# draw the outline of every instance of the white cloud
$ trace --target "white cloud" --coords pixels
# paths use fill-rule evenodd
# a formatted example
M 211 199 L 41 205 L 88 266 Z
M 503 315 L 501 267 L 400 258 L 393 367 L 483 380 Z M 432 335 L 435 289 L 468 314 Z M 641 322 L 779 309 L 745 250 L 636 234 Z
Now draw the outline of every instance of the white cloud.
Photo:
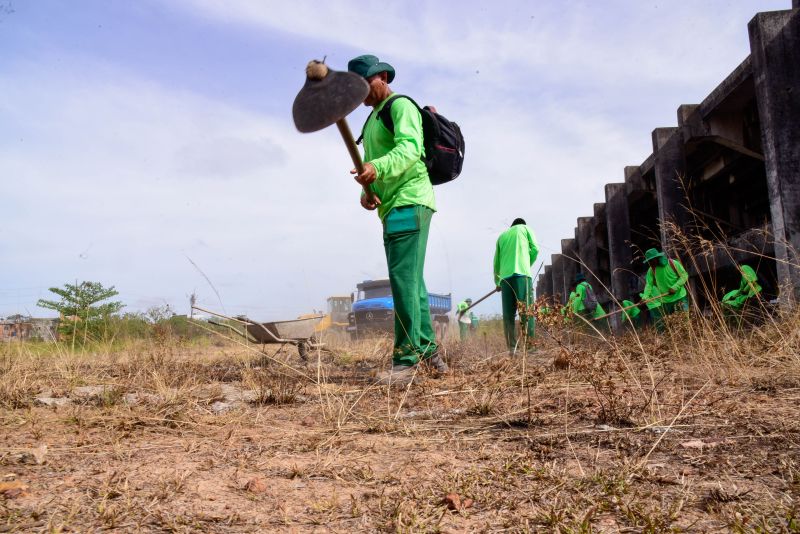
M 178 0 L 177 6 L 214 22 L 241 25 L 271 32 L 280 32 L 309 40 L 342 45 L 354 50 L 373 51 L 399 64 L 431 65 L 463 75 L 476 71 L 510 84 L 516 79 L 587 84 L 591 86 L 660 83 L 672 86 L 715 83 L 737 64 L 737 59 L 731 56 L 732 49 L 744 50 L 748 41 L 744 23 L 758 10 L 787 8 L 785 0 L 734 2 L 722 0 L 701 4 L 686 1 L 661 4 L 640 2 L 530 2 L 524 1 L 480 2 L 390 2 L 370 0 L 355 2 L 318 2 L 306 0 L 279 3 L 254 0 Z M 342 63 L 349 58 L 333 58 Z
M 348 264 L 354 254 L 377 265 L 383 256 L 380 246 L 363 247 L 346 235 L 380 234 L 373 214 L 357 212 L 358 187 L 349 179 L 347 156 L 333 130 L 303 137 L 286 123 L 217 101 L 158 86 L 115 69 L 73 58 L 72 68 L 92 76 L 53 76 L 32 65 L 24 65 L 0 82 L 2 138 L 22 138 L 20 142 L 0 144 L 0 175 L 11 178 L 18 187 L 8 189 L 0 199 L 6 217 L 2 227 L 10 253 L 3 258 L 8 287 L 21 286 L 24 278 L 45 287 L 83 278 L 113 284 L 132 301 L 160 303 L 164 297 L 175 305 L 196 287 L 201 296 L 214 294 L 185 257 L 191 257 L 221 289 L 227 306 L 255 309 L 262 314 L 298 313 L 323 300 L 325 294 L 346 292 L 355 281 Z M 379 236 L 371 235 L 369 244 L 380 243 Z M 343 267 L 330 272 L 336 262 Z

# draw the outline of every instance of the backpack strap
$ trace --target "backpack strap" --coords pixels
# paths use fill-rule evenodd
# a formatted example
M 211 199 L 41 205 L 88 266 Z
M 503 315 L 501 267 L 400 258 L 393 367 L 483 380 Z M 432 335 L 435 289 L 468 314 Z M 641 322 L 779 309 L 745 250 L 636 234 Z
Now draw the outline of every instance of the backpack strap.
M 376 115 L 376 120 L 381 120 L 388 131 L 394 134 L 394 124 L 391 115 L 391 106 L 394 101 L 399 98 L 405 98 L 411 101 L 419 110 L 419 107 L 413 99 L 405 95 L 397 94 L 393 94 L 386 102 L 380 111 Z M 364 123 L 361 130 L 361 134 L 356 141 L 357 145 L 362 143 L 366 126 L 373 114 L 370 114 Z

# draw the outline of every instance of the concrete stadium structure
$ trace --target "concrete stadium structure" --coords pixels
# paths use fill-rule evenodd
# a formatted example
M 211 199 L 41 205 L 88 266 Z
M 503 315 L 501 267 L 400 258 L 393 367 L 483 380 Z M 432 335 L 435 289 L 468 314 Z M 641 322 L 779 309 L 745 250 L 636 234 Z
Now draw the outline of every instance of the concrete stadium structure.
M 699 104 L 678 106 L 676 127 L 656 128 L 652 133 L 653 151 L 641 165 L 624 167 L 624 181 L 605 185 L 605 202 L 594 204 L 592 216 L 578 217 L 573 237 L 561 240 L 561 254 L 554 254 L 537 281 L 537 296 L 551 296 L 563 304 L 567 300 L 576 272 L 584 272 L 608 310 L 615 300 L 631 299 L 640 290 L 645 270 L 642 260 L 644 250 L 655 246 L 680 257 L 690 273 L 690 284 L 695 301 L 703 307 L 705 295 L 718 293 L 717 288 L 738 286 L 739 275 L 734 263 L 749 263 L 769 285 L 765 293 L 786 308 L 800 301 L 800 132 L 800 0 L 793 0 L 791 10 L 759 13 L 748 24 L 751 54 Z M 698 248 L 678 245 L 681 235 L 693 236 Z

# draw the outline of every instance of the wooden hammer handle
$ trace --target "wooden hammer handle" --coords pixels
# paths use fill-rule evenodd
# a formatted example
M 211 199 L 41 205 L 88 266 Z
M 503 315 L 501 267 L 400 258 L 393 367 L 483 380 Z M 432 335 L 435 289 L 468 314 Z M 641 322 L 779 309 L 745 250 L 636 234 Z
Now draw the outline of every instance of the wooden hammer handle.
M 358 174 L 362 174 L 364 171 L 364 166 L 354 138 L 345 117 L 335 122 L 337 126 L 350 155 Z M 368 199 L 372 199 L 374 192 L 367 186 L 363 186 L 364 192 Z

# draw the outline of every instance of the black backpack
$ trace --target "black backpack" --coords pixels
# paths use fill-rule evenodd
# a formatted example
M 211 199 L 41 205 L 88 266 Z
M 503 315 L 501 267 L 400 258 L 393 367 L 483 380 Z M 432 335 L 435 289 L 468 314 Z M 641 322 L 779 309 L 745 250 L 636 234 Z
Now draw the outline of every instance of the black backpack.
M 594 312 L 597 306 L 598 302 L 596 296 L 592 287 L 589 283 L 585 281 L 580 283 L 586 285 L 586 291 L 583 300 L 583 304 L 586 310 L 590 312 Z
M 431 183 L 436 186 L 453 180 L 459 176 L 463 165 L 465 144 L 463 136 L 458 125 L 426 106 L 422 108 L 410 97 L 403 95 L 393 95 L 385 104 L 376 118 L 382 121 L 387 130 L 394 134 L 394 126 L 391 114 L 391 105 L 397 98 L 406 98 L 414 104 L 420 112 L 422 120 L 425 154 L 422 158 L 426 165 Z M 357 141 L 358 145 L 362 142 L 365 123 L 362 132 Z

